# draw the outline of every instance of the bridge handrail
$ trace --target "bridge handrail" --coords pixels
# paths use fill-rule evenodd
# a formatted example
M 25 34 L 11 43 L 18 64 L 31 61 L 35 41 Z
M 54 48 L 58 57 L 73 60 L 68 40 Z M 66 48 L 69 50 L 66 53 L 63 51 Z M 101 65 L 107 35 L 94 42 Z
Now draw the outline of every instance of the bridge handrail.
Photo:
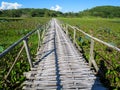
M 81 32 L 85 35 L 96 41 L 101 43 L 107 46 L 116 50 L 120 52 L 120 49 L 117 47 L 110 44 L 99 39 L 95 37 L 94 37 L 87 33 L 75 26 L 71 26 L 71 25 L 68 24 L 68 26 L 70 26 L 70 27 L 75 29 Z
M 117 47 L 112 45 L 97 38 L 92 36 L 93 35 L 91 35 L 87 33 L 75 26 L 73 26 L 69 24 L 63 24 L 61 25 L 64 30 L 64 31 L 68 36 L 68 27 L 72 28 L 74 30 L 73 33 L 73 43 L 77 46 L 80 51 L 81 49 L 80 50 L 79 46 L 76 41 L 76 31 L 78 31 L 89 37 L 90 37 L 91 41 L 90 48 L 90 52 L 89 56 L 90 54 L 89 61 L 89 65 L 92 66 L 92 63 L 94 67 L 97 72 L 98 72 L 99 69 L 95 60 L 94 59 L 94 52 L 93 54 L 94 50 L 94 41 L 96 41 L 111 48 L 119 52 L 120 52 L 120 49 Z M 66 31 L 65 32 L 65 30 L 66 30 Z

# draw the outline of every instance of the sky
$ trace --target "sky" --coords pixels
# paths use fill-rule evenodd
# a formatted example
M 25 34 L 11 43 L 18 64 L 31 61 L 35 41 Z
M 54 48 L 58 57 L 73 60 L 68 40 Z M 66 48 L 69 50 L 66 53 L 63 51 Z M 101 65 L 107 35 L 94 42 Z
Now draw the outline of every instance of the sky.
M 25 8 L 45 8 L 57 11 L 68 12 L 77 12 L 92 8 L 96 6 L 109 5 L 116 6 L 120 6 L 120 0 L 0 0 L 0 10 L 8 9 L 12 9 Z

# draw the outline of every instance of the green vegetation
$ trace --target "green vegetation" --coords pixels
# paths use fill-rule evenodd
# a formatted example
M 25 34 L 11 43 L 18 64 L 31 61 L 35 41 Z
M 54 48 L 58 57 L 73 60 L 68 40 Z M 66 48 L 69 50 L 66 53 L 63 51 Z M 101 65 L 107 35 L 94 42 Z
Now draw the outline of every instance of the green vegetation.
M 0 59 L 0 89 L 11 90 L 16 90 L 21 88 L 21 84 L 25 79 L 24 75 L 23 77 L 23 72 L 29 71 L 30 67 L 28 62 L 25 50 L 24 48 L 23 50 L 15 65 L 7 79 L 5 79 L 5 76 L 15 60 L 15 57 L 16 59 L 18 53 L 21 49 L 23 45 L 23 42 L 22 42 L 3 57 L 1 58 Z M 51 19 L 48 18 L 0 18 L 0 53 L 7 48 L 16 41 L 23 37 L 25 35 L 32 30 L 33 30 L 39 27 L 41 30 L 41 34 L 43 29 L 39 26 L 42 25 L 43 25 Z M 30 52 L 32 56 L 32 60 L 34 61 L 35 55 L 37 50 L 38 42 L 38 38 L 37 33 L 36 33 L 29 37 L 28 44 L 30 48 Z
M 0 11 L 0 17 L 76 17 L 91 16 L 106 18 L 109 18 L 120 17 L 120 6 L 98 6 L 96 7 L 95 7 L 91 9 L 89 9 L 82 11 L 74 13 L 72 12 L 63 13 L 59 11 L 55 11 L 46 9 L 36 9 L 30 8 L 32 9 L 27 8 L 14 10 L 6 10 Z
M 107 18 L 120 17 L 120 6 L 98 6 L 96 7 L 95 7 L 91 9 L 85 10 L 82 12 L 80 12 L 80 15 L 83 16 L 91 16 L 100 17 Z
M 118 47 L 120 47 L 120 41 L 119 43 L 120 38 L 120 34 L 119 36 L 120 31 L 118 30 L 120 30 L 120 26 L 119 23 L 120 25 L 120 20 L 119 18 L 113 19 L 98 18 L 90 17 L 84 17 L 82 18 L 71 18 L 73 19 L 69 18 L 58 18 L 61 20 L 65 22 L 66 23 L 68 23 L 75 26 L 79 26 L 81 29 L 90 34 L 90 33 L 94 36 L 100 39 L 109 43 L 111 42 L 113 43 Z
M 72 25 L 77 26 L 84 31 L 92 35 L 93 36 L 98 38 L 120 48 L 120 35 L 119 37 L 120 30 L 119 32 L 120 28 L 119 22 L 120 20 L 119 18 L 115 19 L 91 18 L 86 17 L 82 18 L 58 18 L 65 23 L 68 23 Z M 94 57 L 102 73 L 101 76 L 102 76 L 101 80 L 108 88 L 115 89 L 119 89 L 120 87 L 120 56 L 120 52 L 118 52 L 108 47 L 97 42 L 95 42 L 94 51 Z M 79 44 L 82 49 L 82 54 L 83 52 L 85 57 L 88 61 L 89 60 L 90 44 L 90 38 L 77 31 L 76 40 L 78 44 Z M 73 36 L 73 30 L 69 28 L 69 34 L 72 38 Z
M 3 17 L 53 17 L 62 16 L 63 13 L 58 11 L 56 11 L 45 9 L 34 9 L 30 8 L 32 9 L 26 8 L 24 9 L 20 9 L 14 10 L 16 9 L 10 10 L 6 10 L 0 11 L 0 16 Z
M 1 46 L 5 49 L 13 43 L 21 38 L 21 37 L 25 35 L 32 30 L 38 27 L 38 26 L 43 24 L 47 21 L 48 21 L 49 18 L 38 18 L 34 17 L 36 18 L 0 18 L 0 46 Z
M 98 6 L 96 7 L 82 11 L 78 12 L 80 13 L 75 13 L 71 12 L 67 13 L 64 14 L 64 17 L 83 17 L 88 16 L 86 17 L 91 16 L 96 17 L 109 18 L 120 17 L 120 6 Z

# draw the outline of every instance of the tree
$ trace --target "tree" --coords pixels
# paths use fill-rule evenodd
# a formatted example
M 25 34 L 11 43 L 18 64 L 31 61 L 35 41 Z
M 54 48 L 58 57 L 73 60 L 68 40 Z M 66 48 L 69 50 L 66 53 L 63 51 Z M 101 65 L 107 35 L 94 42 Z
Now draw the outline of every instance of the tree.
M 47 10 L 44 15 L 44 17 L 50 17 L 50 14 Z

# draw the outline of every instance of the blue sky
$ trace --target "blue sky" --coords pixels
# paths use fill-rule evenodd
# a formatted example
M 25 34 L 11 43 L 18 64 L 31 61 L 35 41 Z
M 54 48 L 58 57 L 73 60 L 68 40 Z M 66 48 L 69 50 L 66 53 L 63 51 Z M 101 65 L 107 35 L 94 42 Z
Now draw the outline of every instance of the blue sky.
M 46 8 L 56 10 L 56 11 L 59 10 L 63 12 L 76 12 L 91 8 L 96 6 L 107 5 L 120 6 L 120 0 L 0 0 L 0 9 L 9 8 Z M 16 2 L 17 4 L 14 3 Z

